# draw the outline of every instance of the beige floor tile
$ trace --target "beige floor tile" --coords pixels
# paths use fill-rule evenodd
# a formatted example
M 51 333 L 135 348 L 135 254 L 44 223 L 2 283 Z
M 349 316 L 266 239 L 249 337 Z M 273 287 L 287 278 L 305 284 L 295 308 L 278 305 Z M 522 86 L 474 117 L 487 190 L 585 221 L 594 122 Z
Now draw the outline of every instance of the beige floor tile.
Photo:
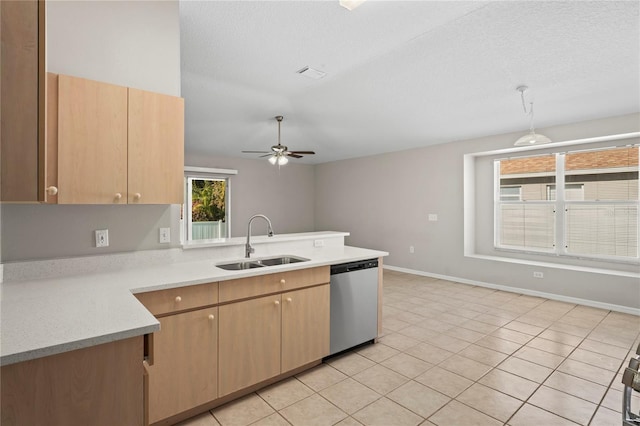
M 621 347 L 627 349 L 631 348 L 635 339 L 637 335 L 635 332 L 631 333 L 627 336 L 622 335 L 621 331 L 617 329 L 606 330 L 602 330 L 595 329 L 588 337 L 593 340 L 601 341 L 602 343 L 609 344 Z
M 554 369 L 563 362 L 565 358 L 551 353 L 534 348 L 525 346 L 512 355 L 521 359 L 522 359 L 550 368 Z
M 182 422 L 176 424 L 175 426 L 219 426 L 219 424 L 211 413 L 207 411 L 208 412 L 193 417 Z
M 621 423 L 621 413 L 611 410 L 601 406 L 597 410 L 595 415 L 590 423 L 590 426 L 608 426 L 617 425 Z
M 410 323 L 403 321 L 400 320 L 394 317 L 389 317 L 391 318 L 384 318 L 383 321 L 383 325 L 384 327 L 393 331 L 398 331 L 411 325 Z
M 567 358 L 582 362 L 605 369 L 613 371 L 618 371 L 622 363 L 622 359 L 618 358 L 614 358 L 606 355 L 578 348 Z
M 378 363 L 399 353 L 398 350 L 386 345 L 382 343 L 375 343 L 366 346 L 358 350 L 357 349 L 357 353 L 377 363 Z M 385 338 L 383 337 L 381 340 Z
M 534 325 L 528 324 L 524 322 L 516 321 L 512 321 L 504 326 L 504 328 L 527 334 L 533 336 L 540 334 L 547 327 L 541 327 Z
M 623 392 L 616 389 L 609 389 L 606 394 L 601 404 L 600 405 L 617 412 L 621 414 L 622 408 Z M 635 407 L 632 402 L 632 407 L 636 409 L 637 405 Z
M 555 330 L 547 329 L 538 336 L 539 337 L 572 346 L 577 346 L 581 343 L 583 339 L 579 337 L 559 331 Z
M 507 372 L 502 370 L 494 369 L 479 380 L 480 383 L 499 391 L 524 401 L 528 399 L 535 391 L 539 387 L 538 383 L 526 379 Z
M 525 315 L 518 317 L 517 321 L 528 324 L 540 327 L 545 328 L 549 327 L 554 321 L 544 316 L 540 316 L 530 313 L 525 314 Z
M 523 402 L 517 399 L 478 383 L 475 383 L 455 399 L 479 411 L 505 422 L 519 409 Z
M 376 365 L 351 377 L 354 379 L 382 395 L 385 395 L 408 381 L 408 378 L 396 372 L 381 365 Z
M 313 395 L 286 408 L 280 411 L 281 415 L 294 426 L 327 426 L 332 425 L 347 417 L 346 413 L 342 411 L 317 394 Z
M 470 345 L 470 343 L 464 340 L 461 340 L 447 334 L 440 334 L 440 335 L 427 339 L 426 342 L 451 352 L 456 353 L 460 351 Z
M 336 426 L 360 426 L 363 424 L 359 422 L 352 417 L 347 417 L 335 425 Z
M 423 320 L 426 318 L 425 317 L 416 313 L 406 310 L 396 315 L 396 318 L 402 321 L 409 322 L 407 323 L 414 324 Z M 412 305 L 409 309 L 413 309 L 416 305 Z
M 627 349 L 604 343 L 587 338 L 580 344 L 578 348 L 605 355 L 615 358 L 623 360 L 627 360 Z
M 461 326 L 448 330 L 445 334 L 452 336 L 458 339 L 463 340 L 470 343 L 473 343 L 485 336 L 487 333 L 480 332 L 464 328 Z
M 395 349 L 400 351 L 404 351 L 407 349 L 420 343 L 420 340 L 413 338 L 403 334 L 396 333 L 385 336 L 380 339 L 380 343 L 384 344 Z
M 352 379 L 349 378 L 329 387 L 320 392 L 323 397 L 348 414 L 352 414 L 356 412 L 381 397 L 381 395 L 367 387 Z
M 457 355 L 453 355 L 453 356 L 444 361 L 439 364 L 439 367 L 443 368 L 449 371 L 467 378 L 473 381 L 477 380 L 489 371 L 492 367 L 474 360 Z
M 332 367 L 340 371 L 349 376 L 351 376 L 376 364 L 374 362 L 354 352 L 349 353 L 329 360 L 328 364 Z
M 591 331 L 591 329 L 577 326 L 560 322 L 556 322 L 550 326 L 549 329 L 561 332 L 583 338 L 587 337 Z
M 455 327 L 455 325 L 444 322 L 433 318 L 430 318 L 415 324 L 421 327 L 425 328 L 442 333 L 446 331 Z
M 509 420 L 509 425 L 514 426 L 571 426 L 575 426 L 576 423 L 529 404 L 524 404 L 522 408 Z
M 475 344 L 481 346 L 504 353 L 510 355 L 519 349 L 523 345 L 495 337 L 491 336 L 485 336 L 477 341 Z
M 440 392 L 450 397 L 455 397 L 473 384 L 473 381 L 436 366 L 417 377 L 415 380 Z
M 515 357 L 511 357 L 498 366 L 497 368 L 501 370 L 506 371 L 529 380 L 539 383 L 541 383 L 551 374 L 553 370 L 549 368 L 524 360 Z
M 314 391 L 295 378 L 289 378 L 265 388 L 257 392 L 260 397 L 276 410 L 279 410 L 311 395 Z
M 449 397 L 421 384 L 414 381 L 410 381 L 388 394 L 387 397 L 404 407 L 421 416 L 427 418 L 451 400 Z
M 412 338 L 420 341 L 424 341 L 430 337 L 436 336 L 441 333 L 437 331 L 418 326 L 414 325 L 413 326 L 407 327 L 399 331 L 398 333 Z
M 475 345 L 471 345 L 466 348 L 457 354 L 465 357 L 494 367 L 500 363 L 508 357 L 508 355 L 481 346 Z
M 317 392 L 347 378 L 348 376 L 338 370 L 327 364 L 322 364 L 314 368 L 305 372 L 301 373 L 296 376 L 301 382 L 312 389 Z
M 529 403 L 568 419 L 580 424 L 586 425 L 589 421 L 597 408 L 597 405 L 584 400 L 548 387 L 542 386 L 532 395 L 528 402 Z
M 482 314 L 473 319 L 477 321 L 495 326 L 500 327 L 501 327 L 510 322 L 510 320 L 493 315 L 487 314 Z
M 254 422 L 270 415 L 275 412 L 264 400 L 254 393 L 226 404 L 211 411 L 218 422 L 223 426 L 241 426 L 248 425 Z
M 481 322 L 474 319 L 466 322 L 460 325 L 461 328 L 463 328 L 484 334 L 489 334 L 497 330 L 500 326 L 497 326 Z
M 423 373 L 433 366 L 433 364 L 428 363 L 419 359 L 404 353 L 400 353 L 388 359 L 380 363 L 380 364 L 406 377 L 413 378 Z
M 526 344 L 527 347 L 531 347 L 564 357 L 568 356 L 576 347 L 572 346 L 539 337 L 537 337 L 532 340 Z
M 262 419 L 256 422 L 251 424 L 251 426 L 290 426 L 289 422 L 287 422 L 279 413 L 275 413 Z
M 458 326 L 467 321 L 468 321 L 469 318 L 463 317 L 460 316 L 450 312 L 446 312 L 438 316 L 438 319 L 442 321 L 446 322 L 455 326 Z
M 503 423 L 457 401 L 453 400 L 429 418 L 428 420 L 439 426 L 450 426 L 454 425 L 475 426 L 501 426 Z
M 586 400 L 596 404 L 599 404 L 607 389 L 606 387 L 574 376 L 563 373 L 559 371 L 555 371 L 544 383 L 544 385 Z
M 509 341 L 522 345 L 524 345 L 535 337 L 527 334 L 512 330 L 503 327 L 490 334 L 491 336 L 503 339 Z
M 421 343 L 406 350 L 405 353 L 406 353 L 422 360 L 428 362 L 432 364 L 437 364 L 442 361 L 453 355 L 453 352 L 448 351 L 427 343 Z
M 566 359 L 558 368 L 559 371 L 585 379 L 608 387 L 616 373 L 614 372 L 596 367 L 582 362 L 569 359 Z
M 387 426 L 391 425 L 398 426 L 414 426 L 420 424 L 424 419 L 415 414 L 394 402 L 386 398 L 381 398 L 353 415 L 356 420 L 367 426 Z

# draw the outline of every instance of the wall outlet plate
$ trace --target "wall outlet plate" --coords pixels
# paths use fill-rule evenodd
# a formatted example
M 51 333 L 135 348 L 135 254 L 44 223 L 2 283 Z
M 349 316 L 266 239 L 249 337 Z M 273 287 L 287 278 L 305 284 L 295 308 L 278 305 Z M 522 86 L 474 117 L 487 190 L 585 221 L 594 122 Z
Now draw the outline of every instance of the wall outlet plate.
M 537 272 L 533 272 L 534 279 L 535 278 L 544 278 L 544 276 L 543 272 L 535 271 Z
M 414 246 L 409 246 L 409 253 L 411 254 L 415 253 L 415 249 Z
M 438 219 L 438 215 L 436 214 L 428 214 L 428 220 L 431 221 L 437 221 Z
M 314 240 L 314 247 L 324 247 L 324 240 L 320 239 L 318 240 Z
M 170 243 L 170 228 L 166 227 L 162 228 L 159 228 L 159 243 Z
M 96 230 L 95 233 L 95 240 L 96 246 L 97 248 L 102 247 L 107 247 L 109 246 L 109 242 L 108 229 L 103 229 L 105 230 Z

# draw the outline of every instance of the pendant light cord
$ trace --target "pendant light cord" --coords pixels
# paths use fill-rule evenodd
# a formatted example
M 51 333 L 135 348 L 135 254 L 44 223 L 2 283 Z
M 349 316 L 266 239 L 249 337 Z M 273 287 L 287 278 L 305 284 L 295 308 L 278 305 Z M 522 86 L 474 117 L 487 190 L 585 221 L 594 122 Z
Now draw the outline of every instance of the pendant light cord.
M 527 89 L 526 88 L 520 91 L 522 104 L 524 113 L 530 116 L 530 130 L 533 134 L 534 130 L 533 119 L 534 115 L 533 108 L 533 103 L 531 100 L 530 104 L 530 108 L 528 112 L 527 110 L 524 95 L 524 94 Z

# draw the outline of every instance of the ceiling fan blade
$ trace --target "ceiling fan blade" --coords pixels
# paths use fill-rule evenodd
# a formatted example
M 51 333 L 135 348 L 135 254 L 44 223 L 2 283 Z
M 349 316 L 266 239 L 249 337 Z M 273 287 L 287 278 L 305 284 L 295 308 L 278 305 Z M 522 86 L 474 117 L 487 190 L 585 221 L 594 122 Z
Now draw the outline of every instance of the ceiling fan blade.
M 313 151 L 290 151 L 290 153 L 298 154 L 309 155 L 313 155 L 316 153 Z
M 287 154 L 286 155 L 293 158 L 303 158 L 303 156 L 292 152 L 287 152 Z
M 273 153 L 267 153 L 267 154 L 259 156 L 259 158 L 268 157 L 273 155 Z
M 263 153 L 261 154 L 269 153 L 269 151 L 240 151 L 243 153 Z

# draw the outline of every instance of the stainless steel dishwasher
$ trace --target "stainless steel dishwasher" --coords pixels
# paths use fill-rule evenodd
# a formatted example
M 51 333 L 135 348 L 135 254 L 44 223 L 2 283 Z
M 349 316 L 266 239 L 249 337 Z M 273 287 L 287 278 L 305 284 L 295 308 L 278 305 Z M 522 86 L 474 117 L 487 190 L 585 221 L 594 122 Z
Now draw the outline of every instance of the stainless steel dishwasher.
M 337 353 L 377 338 L 378 301 L 378 259 L 370 259 L 331 266 L 330 273 L 330 356 Z

